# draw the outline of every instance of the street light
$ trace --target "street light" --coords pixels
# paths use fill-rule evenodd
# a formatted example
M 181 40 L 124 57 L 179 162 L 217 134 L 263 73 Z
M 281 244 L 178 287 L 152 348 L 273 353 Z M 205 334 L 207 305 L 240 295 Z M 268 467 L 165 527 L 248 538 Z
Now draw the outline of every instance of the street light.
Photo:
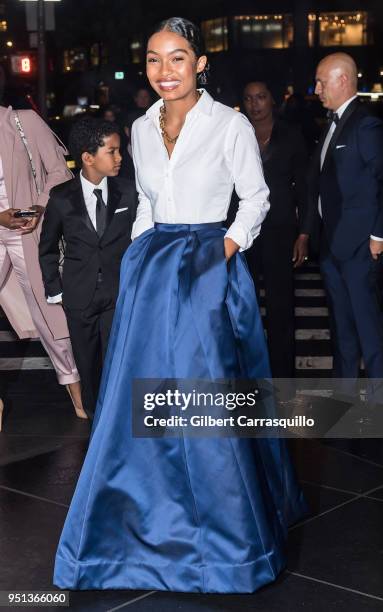
M 47 104 L 46 100 L 47 80 L 46 55 L 45 26 L 45 13 L 44 2 L 58 2 L 62 0 L 19 0 L 26 2 L 37 2 L 37 28 L 38 50 L 38 96 L 40 112 L 45 119 L 47 115 Z

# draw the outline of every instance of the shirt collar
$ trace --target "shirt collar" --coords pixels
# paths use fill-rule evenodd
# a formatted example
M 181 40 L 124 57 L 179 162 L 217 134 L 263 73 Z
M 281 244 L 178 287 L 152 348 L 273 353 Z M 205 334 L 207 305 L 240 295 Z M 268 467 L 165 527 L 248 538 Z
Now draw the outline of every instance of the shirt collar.
M 202 88 L 198 91 L 202 91 L 202 95 L 194 106 L 190 110 L 187 114 L 187 118 L 188 117 L 200 112 L 211 115 L 214 101 L 210 94 L 204 89 Z M 160 99 L 150 107 L 146 112 L 145 117 L 146 119 L 150 118 L 154 121 L 158 120 L 160 112 L 160 109 L 163 103 L 163 99 Z
M 94 189 L 101 189 L 103 193 L 103 198 L 106 202 L 105 194 L 107 194 L 107 177 L 104 177 L 98 185 L 94 184 L 84 177 L 82 171 L 80 171 L 80 177 L 81 185 L 83 190 L 84 198 L 87 199 L 93 195 Z
M 358 97 L 356 93 L 355 95 L 350 98 L 343 103 L 336 111 L 337 116 L 338 114 L 339 119 L 341 118 L 346 109 L 352 101 Z

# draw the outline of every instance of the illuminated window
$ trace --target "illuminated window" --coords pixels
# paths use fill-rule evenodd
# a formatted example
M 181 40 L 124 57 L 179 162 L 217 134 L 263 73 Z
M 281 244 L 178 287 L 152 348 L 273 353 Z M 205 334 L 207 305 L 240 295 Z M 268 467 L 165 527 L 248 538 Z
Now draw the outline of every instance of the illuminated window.
M 97 42 L 91 46 L 90 51 L 90 62 L 93 67 L 98 67 L 100 64 L 100 46 Z
M 65 50 L 63 56 L 64 61 L 63 64 L 64 72 L 78 72 L 86 70 L 88 66 L 87 55 L 84 49 L 78 48 L 76 49 Z
M 217 18 L 215 19 L 209 20 L 202 22 L 202 31 L 205 41 L 207 52 L 220 52 L 228 50 L 228 33 L 227 18 Z
M 364 11 L 342 12 L 320 13 L 319 16 L 312 14 L 308 15 L 309 23 L 308 31 L 309 41 L 309 46 L 314 46 L 315 42 L 315 32 L 317 25 L 317 18 L 319 21 L 319 46 L 357 46 L 369 44 L 371 42 L 368 38 L 368 13 Z
M 7 30 L 7 21 L 5 20 L 1 20 L 0 23 L 0 32 L 6 32 Z
M 130 46 L 131 52 L 132 63 L 141 63 L 142 59 L 142 55 L 141 50 L 142 52 L 142 46 L 140 41 L 136 40 L 131 42 Z
M 244 48 L 286 48 L 293 44 L 293 22 L 292 15 L 283 15 L 277 14 L 275 15 L 254 15 L 238 16 L 234 17 L 234 32 L 233 32 L 235 44 Z

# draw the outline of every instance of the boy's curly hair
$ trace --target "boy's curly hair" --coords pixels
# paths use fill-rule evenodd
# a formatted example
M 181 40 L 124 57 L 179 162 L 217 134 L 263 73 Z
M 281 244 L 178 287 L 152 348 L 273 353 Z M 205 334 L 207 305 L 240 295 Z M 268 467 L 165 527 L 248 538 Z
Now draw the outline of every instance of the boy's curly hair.
M 118 125 L 115 123 L 92 117 L 86 117 L 76 121 L 71 130 L 69 136 L 69 151 L 78 166 L 82 166 L 82 160 L 81 156 L 85 152 L 95 155 L 99 147 L 104 146 L 104 138 L 120 132 Z

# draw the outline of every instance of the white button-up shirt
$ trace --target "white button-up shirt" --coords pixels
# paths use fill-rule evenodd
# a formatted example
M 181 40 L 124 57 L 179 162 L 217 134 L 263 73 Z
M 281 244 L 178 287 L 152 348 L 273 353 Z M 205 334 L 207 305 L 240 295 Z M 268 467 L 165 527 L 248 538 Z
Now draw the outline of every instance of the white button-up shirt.
M 94 193 L 94 189 L 102 189 L 102 197 L 105 204 L 107 204 L 108 198 L 108 188 L 107 177 L 104 177 L 98 185 L 92 183 L 84 177 L 82 171 L 80 173 L 80 178 L 84 199 L 88 214 L 95 229 L 96 229 L 96 213 L 97 199 Z
M 336 128 L 336 125 L 334 121 L 332 121 L 324 142 L 322 147 L 320 159 L 320 168 L 322 168 L 330 142 Z M 357 98 L 357 95 L 354 95 L 343 103 L 335 112 L 338 115 L 339 121 L 346 109 L 353 100 Z
M 202 96 L 188 113 L 170 159 L 162 138 L 159 122 L 160 108 L 164 101 L 159 100 L 141 117 L 134 122 L 132 129 L 132 146 L 136 175 L 136 184 L 139 197 L 139 204 L 132 234 L 133 240 L 155 223 L 192 224 L 225 221 L 234 185 L 240 200 L 238 212 L 226 235 L 238 244 L 242 250 L 249 248 L 260 231 L 261 224 L 270 206 L 268 200 L 269 191 L 264 180 L 259 150 L 253 128 L 245 116 L 214 100 L 204 89 Z

